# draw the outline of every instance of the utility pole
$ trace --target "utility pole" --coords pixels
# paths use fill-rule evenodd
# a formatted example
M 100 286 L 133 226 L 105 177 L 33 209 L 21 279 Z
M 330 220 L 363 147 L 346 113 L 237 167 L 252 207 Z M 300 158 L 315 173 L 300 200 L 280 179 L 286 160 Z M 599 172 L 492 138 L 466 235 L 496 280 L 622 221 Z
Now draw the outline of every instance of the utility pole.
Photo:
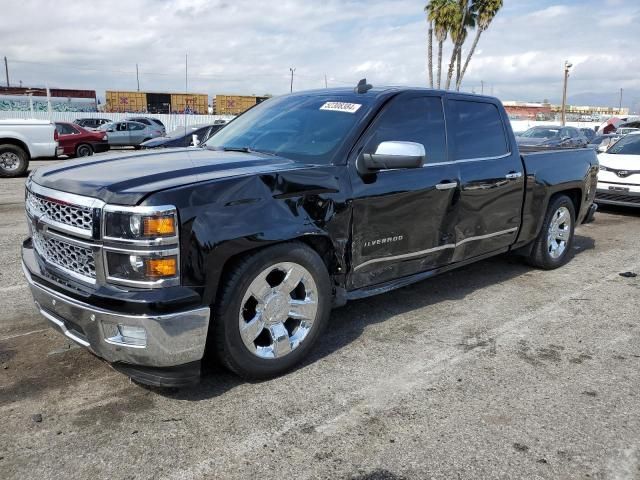
M 481 93 L 483 96 L 484 92 L 484 82 L 485 81 L 481 80 Z
M 185 54 L 185 95 L 188 91 L 188 54 Z
M 620 92 L 619 107 L 619 114 L 623 113 L 622 112 L 622 104 L 623 94 L 623 90 L 624 89 L 620 88 Z
M 326 73 L 324 76 L 325 84 L 325 88 L 328 88 L 327 77 Z
M 565 127 L 566 115 L 567 88 L 569 73 L 569 71 L 572 65 L 569 61 L 565 61 L 564 66 L 564 78 L 563 97 L 562 101 L 561 120 L 561 125 Z
M 4 60 L 6 77 L 6 81 L 7 87 L 10 87 L 9 77 L 8 64 L 7 58 L 8 57 L 4 56 Z
M 293 81 L 294 73 L 296 69 L 297 68 L 290 67 L 291 77 L 290 88 L 290 92 L 294 91 L 293 90 Z
M 138 64 L 136 64 L 136 75 L 137 85 L 137 89 L 138 93 L 140 91 L 139 76 Z

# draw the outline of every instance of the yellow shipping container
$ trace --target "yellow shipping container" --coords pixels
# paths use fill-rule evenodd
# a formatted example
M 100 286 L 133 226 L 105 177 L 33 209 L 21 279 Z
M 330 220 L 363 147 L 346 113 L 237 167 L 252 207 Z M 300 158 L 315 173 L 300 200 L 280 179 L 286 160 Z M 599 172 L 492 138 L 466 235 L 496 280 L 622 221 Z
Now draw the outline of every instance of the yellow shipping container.
M 195 114 L 208 114 L 208 95 L 204 94 L 171 94 L 171 107 L 172 113 L 183 113 L 186 111 Z
M 224 95 L 216 95 L 215 100 L 215 113 L 219 115 L 237 115 L 247 110 L 256 104 L 256 96 Z
M 106 91 L 106 112 L 145 113 L 147 110 L 147 104 L 146 93 L 142 92 L 118 91 Z

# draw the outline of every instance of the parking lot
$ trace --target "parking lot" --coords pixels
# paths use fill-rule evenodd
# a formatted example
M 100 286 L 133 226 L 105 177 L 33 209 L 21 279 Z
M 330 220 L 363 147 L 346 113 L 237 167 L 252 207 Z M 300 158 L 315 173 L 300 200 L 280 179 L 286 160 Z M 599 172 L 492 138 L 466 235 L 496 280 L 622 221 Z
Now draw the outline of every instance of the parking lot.
M 38 478 L 188 478 L 403 479 L 500 478 L 625 479 L 640 478 L 640 277 L 620 276 L 624 272 L 640 272 L 640 213 L 630 209 L 608 209 L 597 213 L 595 223 L 578 227 L 574 257 L 566 267 L 552 271 L 538 271 L 509 256 L 496 257 L 390 293 L 351 303 L 333 312 L 327 332 L 304 366 L 281 378 L 249 384 L 218 368 L 208 374 L 199 387 L 179 390 L 147 388 L 136 384 L 52 330 L 35 310 L 21 270 L 19 250 L 27 231 L 23 211 L 23 178 L 0 180 L 0 455 L 0 477 L 9 479 Z M 32 168 L 50 163 L 33 161 Z

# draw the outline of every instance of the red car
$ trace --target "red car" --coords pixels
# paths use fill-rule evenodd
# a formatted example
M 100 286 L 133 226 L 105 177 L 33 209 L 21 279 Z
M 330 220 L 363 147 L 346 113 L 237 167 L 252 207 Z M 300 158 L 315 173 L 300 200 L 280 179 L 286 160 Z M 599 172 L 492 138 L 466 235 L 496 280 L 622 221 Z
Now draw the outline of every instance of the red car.
M 93 155 L 93 153 L 103 152 L 109 150 L 108 138 L 105 132 L 100 132 L 88 131 L 76 124 L 64 122 L 55 122 L 56 128 L 59 135 L 58 139 L 59 147 L 62 147 L 63 151 L 62 155 L 82 157 Z

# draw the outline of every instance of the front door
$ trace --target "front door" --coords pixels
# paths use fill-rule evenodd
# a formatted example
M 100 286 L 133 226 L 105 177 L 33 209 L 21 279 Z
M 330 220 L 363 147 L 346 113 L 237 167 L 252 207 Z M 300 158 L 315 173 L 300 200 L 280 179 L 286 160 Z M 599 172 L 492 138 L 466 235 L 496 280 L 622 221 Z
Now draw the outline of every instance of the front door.
M 456 164 L 448 162 L 442 97 L 434 94 L 413 92 L 404 92 L 392 98 L 371 125 L 354 150 L 354 157 L 348 162 L 353 192 L 352 261 L 352 273 L 348 281 L 348 288 L 353 289 L 377 284 L 441 266 L 450 262 L 455 242 L 456 201 L 459 194 L 458 169 Z M 355 165 L 356 158 L 364 153 L 373 153 L 382 141 L 408 141 L 422 144 L 426 152 L 425 166 L 419 168 L 384 170 L 375 173 L 363 175 L 358 172 Z
M 114 130 L 108 132 L 108 140 L 110 145 L 120 146 L 129 144 L 129 133 L 127 130 L 127 122 L 119 122 L 114 124 Z
M 137 122 L 128 122 L 127 126 L 129 133 L 129 141 L 128 145 L 136 146 L 143 142 L 146 138 L 145 134 L 147 126 L 141 123 Z
M 471 97 L 456 97 L 447 99 L 446 111 L 449 146 L 449 159 L 459 166 L 461 187 L 456 234 L 456 247 L 452 260 L 456 262 L 509 247 L 515 240 L 519 228 L 524 190 L 525 173 L 519 152 L 507 134 L 506 119 L 496 104 Z

